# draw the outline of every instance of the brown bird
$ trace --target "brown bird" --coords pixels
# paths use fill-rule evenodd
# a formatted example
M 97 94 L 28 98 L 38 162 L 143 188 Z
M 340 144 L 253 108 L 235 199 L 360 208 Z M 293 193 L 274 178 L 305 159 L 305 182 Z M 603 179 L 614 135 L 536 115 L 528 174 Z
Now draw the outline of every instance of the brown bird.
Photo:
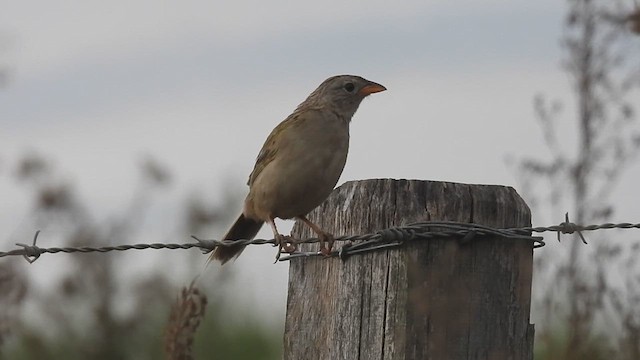
M 348 75 L 341 75 L 328 78 L 299 105 L 294 112 L 278 125 L 269 135 L 257 157 L 255 166 L 249 177 L 248 183 L 250 190 L 246 198 L 243 211 L 222 239 L 228 240 L 253 239 L 266 221 L 270 225 L 279 247 L 277 258 L 282 250 L 293 251 L 285 236 L 278 233 L 274 218 L 287 219 L 296 218 L 304 222 L 318 235 L 321 250 L 325 255 L 330 252 L 333 240 L 332 236 L 307 219 L 305 215 L 321 204 L 333 190 L 343 170 L 347 158 L 349 142 L 349 126 L 351 119 L 363 99 L 370 94 L 387 90 L 384 86 L 358 76 Z M 220 260 L 222 264 L 240 255 L 245 246 L 217 247 L 209 260 Z M 327 241 L 329 246 L 325 247 Z

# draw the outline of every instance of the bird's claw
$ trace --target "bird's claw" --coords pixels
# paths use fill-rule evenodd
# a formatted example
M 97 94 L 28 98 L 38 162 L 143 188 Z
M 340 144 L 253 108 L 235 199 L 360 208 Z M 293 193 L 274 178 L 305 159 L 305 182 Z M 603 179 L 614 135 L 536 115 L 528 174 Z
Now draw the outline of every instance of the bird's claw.
M 324 232 L 319 234 L 320 246 L 320 252 L 323 256 L 328 257 L 331 255 L 332 250 L 334 241 L 334 237 L 330 234 Z M 326 247 L 325 245 L 326 242 Z
M 297 249 L 297 245 L 294 239 L 289 236 L 279 235 L 281 236 L 276 237 L 276 244 L 273 245 L 278 247 L 278 249 L 274 263 L 278 261 L 282 253 L 294 253 Z

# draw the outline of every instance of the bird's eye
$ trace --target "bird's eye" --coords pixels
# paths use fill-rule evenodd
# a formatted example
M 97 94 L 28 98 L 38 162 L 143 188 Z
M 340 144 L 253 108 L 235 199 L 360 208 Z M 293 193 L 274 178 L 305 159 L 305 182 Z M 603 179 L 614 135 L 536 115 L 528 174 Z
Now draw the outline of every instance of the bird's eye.
M 355 88 L 354 84 L 350 82 L 349 82 L 344 85 L 344 88 L 347 92 L 352 93 Z

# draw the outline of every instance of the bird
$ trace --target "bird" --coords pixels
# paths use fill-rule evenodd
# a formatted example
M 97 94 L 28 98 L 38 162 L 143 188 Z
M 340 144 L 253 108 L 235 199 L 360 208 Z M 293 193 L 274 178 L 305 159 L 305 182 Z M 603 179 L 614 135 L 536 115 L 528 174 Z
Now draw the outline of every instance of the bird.
M 318 236 L 321 252 L 326 255 L 330 253 L 334 237 L 307 219 L 306 215 L 323 202 L 332 192 L 346 164 L 349 145 L 349 125 L 363 99 L 371 94 L 387 90 L 384 86 L 356 75 L 337 75 L 324 80 L 287 118 L 274 128 L 262 146 L 248 180 L 249 192 L 245 200 L 242 212 L 224 236 L 223 240 L 253 239 L 266 221 L 270 226 L 278 246 L 277 261 L 282 251 L 291 252 L 295 250 L 294 242 L 278 232 L 274 219 L 298 219 L 311 228 Z M 217 246 L 208 261 L 218 260 L 223 264 L 240 256 L 246 245 Z

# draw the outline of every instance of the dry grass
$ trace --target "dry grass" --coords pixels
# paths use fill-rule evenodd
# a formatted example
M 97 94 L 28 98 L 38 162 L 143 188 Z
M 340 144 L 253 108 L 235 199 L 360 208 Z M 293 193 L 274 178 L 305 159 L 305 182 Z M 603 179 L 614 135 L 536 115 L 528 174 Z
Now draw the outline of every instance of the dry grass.
M 184 287 L 172 307 L 167 328 L 165 334 L 165 351 L 168 359 L 173 360 L 189 360 L 194 358 L 193 353 L 193 346 L 195 333 L 204 317 L 207 303 L 207 297 L 195 286 L 193 281 L 189 287 Z

